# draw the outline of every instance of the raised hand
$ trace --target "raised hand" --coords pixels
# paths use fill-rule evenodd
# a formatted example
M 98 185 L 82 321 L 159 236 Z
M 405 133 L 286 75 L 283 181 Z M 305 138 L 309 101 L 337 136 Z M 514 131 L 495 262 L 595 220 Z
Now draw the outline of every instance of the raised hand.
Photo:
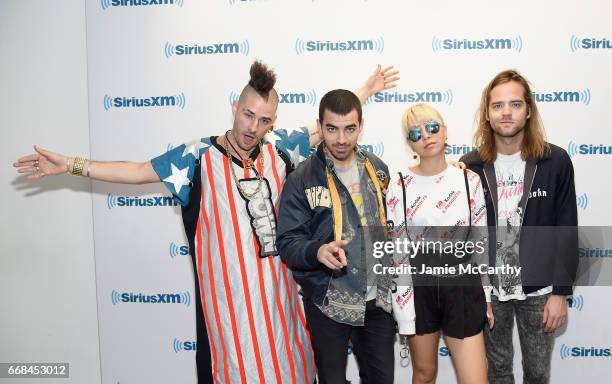
M 31 180 L 41 178 L 48 175 L 55 175 L 68 172 L 68 162 L 69 160 L 66 156 L 43 149 L 35 145 L 33 149 L 37 152 L 20 158 L 12 165 L 17 168 L 17 172 L 27 174 L 27 178 Z
M 364 95 L 366 98 L 371 96 L 378 92 L 379 92 L 396 87 L 397 83 L 400 79 L 399 74 L 399 70 L 394 70 L 394 66 L 389 66 L 383 69 L 379 63 L 376 69 L 367 79 L 363 85 L 362 88 L 365 94 Z

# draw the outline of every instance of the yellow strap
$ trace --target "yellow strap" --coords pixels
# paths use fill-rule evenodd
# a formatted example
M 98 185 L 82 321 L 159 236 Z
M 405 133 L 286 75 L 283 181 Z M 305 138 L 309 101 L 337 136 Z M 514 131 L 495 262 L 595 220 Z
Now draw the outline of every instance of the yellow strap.
M 334 238 L 336 241 L 341 240 L 342 236 L 342 208 L 338 191 L 335 184 L 332 173 L 327 168 L 326 173 L 332 206 L 333 211 L 334 231 Z
M 375 186 L 378 202 L 379 211 L 379 215 L 382 227 L 386 227 L 386 220 L 383 199 L 379 181 L 375 170 L 370 161 L 366 157 L 365 163 L 365 167 L 372 181 Z

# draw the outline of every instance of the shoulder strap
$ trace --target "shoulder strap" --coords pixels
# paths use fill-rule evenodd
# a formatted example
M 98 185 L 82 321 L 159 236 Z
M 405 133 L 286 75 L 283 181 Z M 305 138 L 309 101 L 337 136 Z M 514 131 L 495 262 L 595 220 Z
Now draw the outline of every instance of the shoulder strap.
M 467 198 L 469 214 L 469 225 L 471 228 L 472 224 L 472 220 L 471 199 L 470 192 L 469 183 L 467 175 L 467 168 L 463 170 L 465 184 L 467 195 L 466 193 Z
M 398 172 L 402 189 L 403 212 L 406 235 L 408 236 L 408 228 L 406 210 L 407 199 L 406 198 L 406 189 L 403 176 L 401 172 Z
M 466 242 L 467 240 L 471 234 L 472 220 L 471 198 L 470 193 L 469 183 L 467 175 L 467 169 L 463 170 L 466 192 L 469 214 L 469 226 L 465 239 Z

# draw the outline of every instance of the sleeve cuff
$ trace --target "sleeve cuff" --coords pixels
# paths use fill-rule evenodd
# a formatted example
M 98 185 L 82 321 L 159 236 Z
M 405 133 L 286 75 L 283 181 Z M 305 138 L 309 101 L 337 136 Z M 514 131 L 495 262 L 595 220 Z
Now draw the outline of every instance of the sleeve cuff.
M 319 262 L 317 259 L 317 254 L 319 249 L 324 243 L 314 240 L 313 240 L 306 246 L 305 251 L 305 259 L 309 265 L 315 268 L 319 266 Z
M 491 302 L 491 298 L 492 286 L 484 286 L 483 288 L 485 295 L 485 299 L 487 303 L 489 303 Z
M 401 321 L 397 321 L 398 325 L 398 333 L 401 335 L 413 335 L 416 333 L 415 326 L 415 322 L 410 320 L 399 320 Z
M 573 288 L 570 286 L 553 286 L 552 293 L 554 295 L 560 295 L 571 296 L 573 293 Z

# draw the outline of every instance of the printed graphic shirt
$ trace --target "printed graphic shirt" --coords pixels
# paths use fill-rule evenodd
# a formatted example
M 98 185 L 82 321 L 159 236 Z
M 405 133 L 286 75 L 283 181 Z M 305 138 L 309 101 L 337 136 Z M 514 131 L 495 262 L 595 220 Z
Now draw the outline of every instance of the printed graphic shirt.
M 524 185 L 525 162 L 522 158 L 520 151 L 512 155 L 497 154 L 497 158 L 494 164 L 498 195 L 498 215 L 497 239 L 501 246 L 497 249 L 496 266 L 509 265 L 515 267 L 520 266 L 519 255 L 520 231 L 524 214 L 520 206 L 520 202 L 523 195 Z M 551 291 L 553 287 L 547 287 L 528 295 L 524 295 L 520 274 L 498 274 L 499 285 L 494 288 L 493 292 L 501 302 L 513 299 L 525 300 L 527 296 L 541 295 Z
M 408 227 L 408 237 L 414 241 L 425 240 L 437 240 L 452 239 L 452 233 L 460 233 L 455 228 L 469 226 L 470 215 L 463 171 L 449 165 L 446 170 L 436 176 L 420 176 L 409 170 L 403 173 L 403 178 L 391 183 L 387 197 L 387 206 L 388 218 L 394 225 L 394 236 L 405 239 L 406 233 L 405 217 Z M 413 290 L 411 286 L 403 285 L 410 280 L 403 276 L 398 279 L 397 293 L 393 297 L 393 311 L 400 329 L 400 334 L 415 334 L 415 316 Z M 467 170 L 468 183 L 470 191 L 471 221 L 473 227 L 487 227 L 486 206 L 482 185 L 480 178 L 476 173 Z M 431 237 L 431 233 L 424 233 L 433 226 L 447 228 L 449 233 L 443 233 L 438 237 Z M 409 263 L 409 255 L 400 255 L 395 259 L 398 264 Z M 484 288 L 487 301 L 490 301 L 490 287 L 486 278 Z M 406 189 L 406 208 L 403 203 L 402 181 Z M 478 256 L 485 262 L 488 257 L 485 253 Z M 472 242 L 487 239 L 471 239 Z
M 368 248 L 371 243 L 369 230 L 367 230 L 368 222 L 366 211 L 366 206 L 364 201 L 363 188 L 361 182 L 364 170 L 362 162 L 360 165 L 357 160 L 352 165 L 346 168 L 335 166 L 334 169 L 338 177 L 347 189 L 351 196 L 351 198 L 359 216 L 361 224 L 364 228 L 365 243 Z M 376 285 L 367 284 L 366 302 L 367 301 L 375 299 L 377 294 Z M 368 269 L 367 282 L 372 284 L 376 282 L 375 276 L 369 268 Z M 377 198 L 374 196 L 373 201 Z
M 183 206 L 199 204 L 199 214 L 195 219 L 195 269 L 211 352 L 213 376 L 216 383 L 255 383 L 270 382 L 313 383 L 315 372 L 313 357 L 298 289 L 291 272 L 281 260 L 276 249 L 276 211 L 280 193 L 288 171 L 309 155 L 309 132 L 305 128 L 288 134 L 283 130 L 277 130 L 268 135 L 260 151 L 256 149 L 252 157 L 255 169 L 242 168 L 242 163 L 234 157 L 231 161 L 213 136 L 182 145 L 150 161 L 154 169 L 169 190 Z M 188 201 L 194 180 L 200 180 L 201 193 L 199 201 Z M 230 167 L 232 166 L 242 188 L 238 188 Z M 195 179 L 194 172 L 199 163 L 201 176 Z M 262 173 L 264 177 L 262 182 L 257 175 Z

